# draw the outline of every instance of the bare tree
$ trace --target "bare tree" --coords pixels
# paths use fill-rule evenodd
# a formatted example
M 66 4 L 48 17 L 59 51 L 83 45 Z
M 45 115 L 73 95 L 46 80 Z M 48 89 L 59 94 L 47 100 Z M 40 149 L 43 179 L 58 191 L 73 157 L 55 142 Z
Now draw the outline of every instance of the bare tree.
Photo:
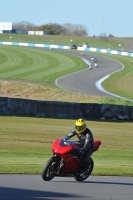
M 63 25 L 64 29 L 64 35 L 71 35 L 82 36 L 86 36 L 87 35 L 87 31 L 85 27 L 82 25 L 73 25 L 69 23 Z
M 23 22 L 13 23 L 13 29 L 17 29 L 29 31 L 34 31 L 35 29 L 35 25 L 31 23 L 25 21 L 21 21 Z

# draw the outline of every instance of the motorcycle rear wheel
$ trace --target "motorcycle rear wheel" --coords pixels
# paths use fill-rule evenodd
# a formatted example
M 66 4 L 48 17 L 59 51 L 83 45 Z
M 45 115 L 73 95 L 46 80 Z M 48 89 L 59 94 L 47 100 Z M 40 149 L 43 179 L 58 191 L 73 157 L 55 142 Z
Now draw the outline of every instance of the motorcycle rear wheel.
M 49 159 L 44 166 L 42 172 L 42 179 L 45 181 L 49 181 L 53 179 L 57 173 L 59 168 L 59 163 L 56 159 L 56 158 L 53 157 Z
M 74 179 L 77 181 L 83 181 L 87 179 L 90 175 L 91 174 L 94 167 L 94 162 L 92 158 L 90 158 L 90 162 L 88 166 L 88 170 L 87 168 L 84 172 L 84 169 L 82 174 L 82 171 L 80 174 L 76 174 L 74 175 Z

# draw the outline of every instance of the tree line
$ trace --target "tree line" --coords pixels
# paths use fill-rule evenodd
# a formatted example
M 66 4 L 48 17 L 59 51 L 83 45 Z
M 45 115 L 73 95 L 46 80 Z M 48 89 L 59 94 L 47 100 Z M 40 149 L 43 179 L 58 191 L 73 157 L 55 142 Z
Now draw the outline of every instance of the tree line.
M 19 29 L 29 31 L 42 31 L 49 35 L 64 35 L 68 36 L 72 35 L 77 36 L 87 36 L 88 34 L 87 30 L 85 26 L 80 24 L 72 24 L 68 23 L 61 25 L 57 23 L 52 23 L 44 24 L 39 26 L 35 26 L 34 24 L 27 22 L 21 22 L 17 23 L 13 23 L 13 29 Z

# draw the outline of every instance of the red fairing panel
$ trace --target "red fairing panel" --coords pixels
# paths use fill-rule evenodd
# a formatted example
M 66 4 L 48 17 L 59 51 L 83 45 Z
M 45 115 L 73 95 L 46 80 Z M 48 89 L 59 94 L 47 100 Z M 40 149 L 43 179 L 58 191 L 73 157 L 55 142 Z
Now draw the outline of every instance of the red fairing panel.
M 99 140 L 94 140 L 94 151 L 97 151 L 99 148 L 101 144 L 101 141 Z
M 66 153 L 70 151 L 76 146 L 78 146 L 76 144 L 72 145 L 67 146 L 69 145 L 65 145 L 65 142 L 61 139 L 63 138 L 60 138 L 58 139 L 53 143 L 52 148 L 53 151 L 58 154 L 62 154 L 61 155 Z

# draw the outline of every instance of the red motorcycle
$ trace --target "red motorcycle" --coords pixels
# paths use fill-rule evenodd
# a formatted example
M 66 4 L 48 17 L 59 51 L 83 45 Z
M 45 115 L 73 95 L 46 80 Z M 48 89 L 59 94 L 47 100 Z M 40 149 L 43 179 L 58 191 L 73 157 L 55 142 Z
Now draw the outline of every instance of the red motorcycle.
M 81 163 L 80 160 L 74 150 L 75 146 L 77 148 L 79 147 L 80 149 L 80 144 L 78 141 L 74 141 L 68 139 L 66 135 L 65 137 L 57 139 L 53 144 L 52 147 L 53 155 L 46 163 L 42 171 L 42 178 L 44 181 L 48 181 L 52 180 L 55 176 L 62 177 L 75 177 L 73 178 L 77 181 L 83 181 L 89 177 L 92 171 L 94 166 L 94 162 L 92 158 L 90 156 L 89 162 L 84 164 L 85 163 Z M 101 145 L 101 141 L 99 140 L 94 140 L 94 144 L 95 150 L 96 152 L 98 150 L 100 145 Z

